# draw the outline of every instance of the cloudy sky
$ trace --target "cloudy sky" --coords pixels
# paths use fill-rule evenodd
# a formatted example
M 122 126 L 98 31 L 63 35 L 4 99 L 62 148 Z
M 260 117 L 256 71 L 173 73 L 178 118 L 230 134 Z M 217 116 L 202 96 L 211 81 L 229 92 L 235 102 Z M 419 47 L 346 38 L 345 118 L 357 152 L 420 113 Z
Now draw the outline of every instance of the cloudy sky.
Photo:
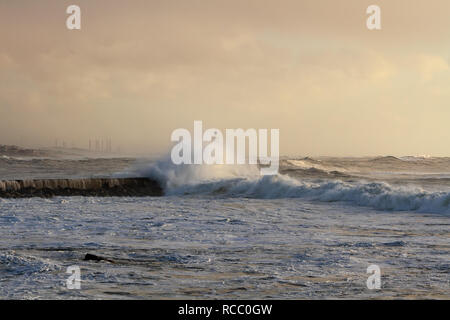
M 194 120 L 203 120 L 205 127 L 230 128 L 280 128 L 280 152 L 285 155 L 421 155 L 450 156 L 450 1 L 446 0 L 219 0 L 135 0 L 127 1 L 105 0 L 0 0 L 0 144 L 21 144 L 27 146 L 53 145 L 56 138 L 87 148 L 89 138 L 111 137 L 114 145 L 128 151 L 163 152 L 170 146 L 170 133 L 181 126 L 192 130 Z M 370 32 L 366 27 L 366 9 L 371 3 L 381 6 L 382 30 Z M 82 29 L 70 31 L 66 27 L 66 8 L 72 4 L 80 5 L 82 13 Z

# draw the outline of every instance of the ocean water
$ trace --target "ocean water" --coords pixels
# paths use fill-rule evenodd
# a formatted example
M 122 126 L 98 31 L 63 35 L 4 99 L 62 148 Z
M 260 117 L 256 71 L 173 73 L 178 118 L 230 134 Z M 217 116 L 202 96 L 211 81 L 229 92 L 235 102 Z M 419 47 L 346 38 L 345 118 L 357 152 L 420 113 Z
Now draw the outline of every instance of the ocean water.
M 0 199 L 0 297 L 26 299 L 135 299 L 266 298 L 270 299 L 365 298 L 389 299 L 396 298 L 450 299 L 450 158 L 408 157 L 379 157 L 371 158 L 287 158 L 282 160 L 280 175 L 261 177 L 257 168 L 250 166 L 174 166 L 166 159 L 155 161 L 128 159 L 81 159 L 73 160 L 0 158 L 0 179 L 117 177 L 144 176 L 157 179 L 165 189 L 164 197 L 67 197 L 16 199 Z M 367 267 L 375 264 L 381 269 L 381 290 L 367 289 Z M 79 266 L 81 275 L 81 290 L 66 288 L 67 270 L 69 266 Z M 104 257 L 111 261 L 86 261 L 82 259 L 88 253 Z

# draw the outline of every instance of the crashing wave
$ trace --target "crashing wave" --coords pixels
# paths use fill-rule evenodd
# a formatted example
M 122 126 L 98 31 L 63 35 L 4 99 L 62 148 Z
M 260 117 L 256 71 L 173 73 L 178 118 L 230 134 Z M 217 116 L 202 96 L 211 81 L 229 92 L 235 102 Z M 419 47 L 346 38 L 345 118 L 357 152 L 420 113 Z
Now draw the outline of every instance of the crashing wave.
M 417 187 L 395 186 L 382 182 L 345 182 L 340 180 L 315 182 L 299 180 L 285 175 L 269 176 L 260 176 L 256 166 L 209 166 L 205 165 L 191 166 L 176 166 L 167 160 L 158 162 L 146 168 L 141 168 L 140 173 L 158 181 L 164 188 L 166 195 L 219 195 L 225 197 L 241 197 L 266 199 L 285 198 L 299 198 L 327 202 L 335 202 L 340 201 L 381 210 L 402 211 L 413 211 L 450 214 L 450 192 L 429 192 Z
M 196 194 L 203 193 L 216 194 L 220 193 L 228 196 L 269 199 L 280 198 L 302 198 L 327 202 L 343 201 L 358 205 L 381 210 L 433 212 L 440 213 L 450 213 L 450 193 L 442 192 L 431 193 L 418 189 L 394 187 L 386 183 L 375 182 L 371 183 L 350 183 L 339 181 L 333 181 L 317 183 L 299 181 L 285 176 L 266 176 L 256 180 L 240 179 L 222 180 L 186 185 L 168 190 L 167 194 Z

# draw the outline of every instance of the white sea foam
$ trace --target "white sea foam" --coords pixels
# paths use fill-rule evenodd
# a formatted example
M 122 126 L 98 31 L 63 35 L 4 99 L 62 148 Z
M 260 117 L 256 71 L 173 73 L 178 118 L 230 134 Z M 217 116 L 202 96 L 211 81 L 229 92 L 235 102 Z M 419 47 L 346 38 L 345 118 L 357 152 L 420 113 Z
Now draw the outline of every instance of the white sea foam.
M 206 181 L 228 180 L 238 178 L 253 178 L 260 177 L 260 172 L 257 166 L 245 164 L 241 165 L 183 165 L 174 165 L 169 156 L 152 164 L 138 166 L 130 175 L 136 175 L 152 178 L 158 181 L 166 191 L 168 191 L 188 185 L 197 185 Z
M 240 197 L 270 199 L 283 198 L 300 198 L 328 202 L 344 201 L 352 204 L 382 210 L 405 211 L 413 211 L 450 214 L 450 192 L 432 192 L 423 190 L 419 187 L 405 186 L 394 186 L 384 182 L 369 182 L 365 181 L 351 182 L 336 180 L 330 180 L 315 182 L 299 180 L 285 175 L 269 176 L 260 176 L 256 166 L 235 166 L 223 165 L 219 166 L 201 165 L 191 165 L 181 166 L 173 165 L 169 158 L 139 169 L 140 174 L 158 180 L 164 188 L 167 195 L 180 195 L 189 194 L 193 195 L 206 194 L 212 194 L 227 197 Z

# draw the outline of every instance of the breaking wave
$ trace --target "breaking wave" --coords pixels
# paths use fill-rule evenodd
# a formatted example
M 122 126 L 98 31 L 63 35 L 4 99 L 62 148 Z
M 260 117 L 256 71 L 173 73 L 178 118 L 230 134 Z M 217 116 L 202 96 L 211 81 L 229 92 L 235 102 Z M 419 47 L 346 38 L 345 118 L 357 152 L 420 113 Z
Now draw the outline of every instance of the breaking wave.
M 287 198 L 298 198 L 326 202 L 336 202 L 340 201 L 381 210 L 398 211 L 416 211 L 421 212 L 450 214 L 450 192 L 434 192 L 426 191 L 418 187 L 404 186 L 394 186 L 384 182 L 377 182 L 357 181 L 347 182 L 338 180 L 306 181 L 280 174 L 275 176 L 260 176 L 258 167 L 247 165 L 224 165 L 220 166 L 198 165 L 183 165 L 179 166 L 172 164 L 169 158 L 158 162 L 148 167 L 140 168 L 140 174 L 158 181 L 164 189 L 166 195 L 213 195 L 227 197 L 241 197 L 266 199 Z

